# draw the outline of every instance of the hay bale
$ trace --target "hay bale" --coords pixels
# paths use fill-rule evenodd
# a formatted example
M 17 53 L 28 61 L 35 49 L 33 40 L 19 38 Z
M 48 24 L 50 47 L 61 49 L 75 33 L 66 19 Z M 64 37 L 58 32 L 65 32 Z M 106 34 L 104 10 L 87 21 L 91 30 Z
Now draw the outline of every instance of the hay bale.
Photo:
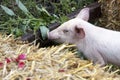
M 70 51 L 70 48 L 74 45 L 69 45 L 63 44 L 58 46 L 54 46 L 46 48 L 42 48 L 38 49 L 36 46 L 28 44 L 22 44 L 22 43 L 15 40 L 14 39 L 12 36 L 12 35 L 4 37 L 0 35 L 0 63 L 2 62 L 4 62 L 3 65 L 3 67 L 1 67 L 1 63 L 0 66 L 0 80 L 119 80 L 120 78 L 120 77 L 117 73 L 119 72 L 119 69 L 113 70 L 111 73 L 111 66 L 108 66 L 101 68 L 97 65 L 92 65 L 92 63 L 86 60 L 81 60 L 81 59 L 76 57 L 75 53 L 77 52 L 75 51 Z M 26 58 L 23 60 L 21 61 L 25 62 L 25 63 L 24 67 L 20 68 L 18 68 L 18 62 L 14 61 L 12 61 L 8 63 L 6 62 L 5 58 L 8 58 L 14 60 L 17 56 L 21 54 L 22 53 L 26 54 Z
M 119 30 L 120 32 L 120 0 L 99 0 L 99 1 L 101 4 L 102 18 L 100 20 L 100 24 L 106 28 L 112 29 L 115 30 Z

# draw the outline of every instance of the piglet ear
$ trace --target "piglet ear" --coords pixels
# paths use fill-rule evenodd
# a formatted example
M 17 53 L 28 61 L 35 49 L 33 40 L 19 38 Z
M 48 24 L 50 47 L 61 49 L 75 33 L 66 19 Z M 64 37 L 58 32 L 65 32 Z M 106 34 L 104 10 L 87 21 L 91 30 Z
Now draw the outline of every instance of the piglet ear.
M 89 19 L 89 10 L 91 9 L 87 8 L 83 8 L 79 13 L 76 18 L 80 18 L 86 21 L 90 20 Z
M 78 28 L 80 27 L 75 26 L 75 35 L 81 39 L 83 39 L 85 37 L 85 33 L 83 28 Z

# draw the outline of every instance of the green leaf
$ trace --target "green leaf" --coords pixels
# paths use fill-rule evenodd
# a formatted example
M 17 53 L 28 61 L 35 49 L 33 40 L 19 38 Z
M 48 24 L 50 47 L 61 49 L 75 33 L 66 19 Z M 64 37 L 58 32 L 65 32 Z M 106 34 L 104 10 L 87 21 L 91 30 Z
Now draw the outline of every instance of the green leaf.
M 19 8 L 25 13 L 29 13 L 29 12 L 22 2 L 20 0 L 16 0 L 16 2 Z
M 60 17 L 61 23 L 63 23 L 69 19 L 67 16 L 62 16 Z
M 5 6 L 1 5 L 1 7 L 7 14 L 11 16 L 15 16 L 15 14 L 12 10 Z
M 42 8 L 43 13 L 44 12 L 49 16 L 50 16 L 49 12 L 43 7 Z
M 16 34 L 15 33 L 16 37 L 21 36 L 23 33 L 21 29 L 17 29 L 15 30 Z
M 45 13 L 49 16 L 51 16 L 49 12 L 43 7 L 41 5 L 41 8 L 37 7 L 39 6 L 36 6 L 37 10 L 41 11 L 39 12 L 44 12 Z
M 47 32 L 49 32 L 49 29 L 45 26 L 40 26 L 40 29 L 43 40 L 45 40 L 47 37 Z

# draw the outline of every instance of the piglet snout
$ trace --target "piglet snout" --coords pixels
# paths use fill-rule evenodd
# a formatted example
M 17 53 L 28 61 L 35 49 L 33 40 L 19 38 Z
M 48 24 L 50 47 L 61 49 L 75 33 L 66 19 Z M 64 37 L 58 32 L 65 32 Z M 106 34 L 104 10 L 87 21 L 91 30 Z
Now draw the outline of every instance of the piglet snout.
M 55 33 L 51 32 L 49 32 L 47 33 L 48 39 L 53 40 L 58 39 L 58 37 Z
M 48 40 L 50 38 L 49 33 L 48 31 L 47 34 Z
M 48 39 L 53 40 L 54 38 L 51 33 L 52 32 L 49 32 L 47 33 Z

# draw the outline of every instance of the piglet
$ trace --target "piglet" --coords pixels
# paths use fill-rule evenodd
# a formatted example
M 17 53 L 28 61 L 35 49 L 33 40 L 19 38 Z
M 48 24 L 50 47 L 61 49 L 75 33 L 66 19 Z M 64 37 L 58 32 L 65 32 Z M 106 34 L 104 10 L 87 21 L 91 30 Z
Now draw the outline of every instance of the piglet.
M 103 66 L 107 64 L 107 63 L 111 63 L 120 66 L 120 32 L 116 31 L 110 30 L 96 26 L 88 22 L 87 22 L 89 18 L 89 8 L 83 8 L 76 17 L 76 18 L 70 20 L 66 22 L 61 25 L 56 29 L 48 33 L 48 38 L 52 40 L 54 40 L 58 42 L 63 42 L 67 43 L 74 44 L 76 45 L 79 51 L 83 52 L 83 53 L 89 61 L 90 60 L 94 62 L 92 63 L 99 64 L 101 65 L 99 66 Z

